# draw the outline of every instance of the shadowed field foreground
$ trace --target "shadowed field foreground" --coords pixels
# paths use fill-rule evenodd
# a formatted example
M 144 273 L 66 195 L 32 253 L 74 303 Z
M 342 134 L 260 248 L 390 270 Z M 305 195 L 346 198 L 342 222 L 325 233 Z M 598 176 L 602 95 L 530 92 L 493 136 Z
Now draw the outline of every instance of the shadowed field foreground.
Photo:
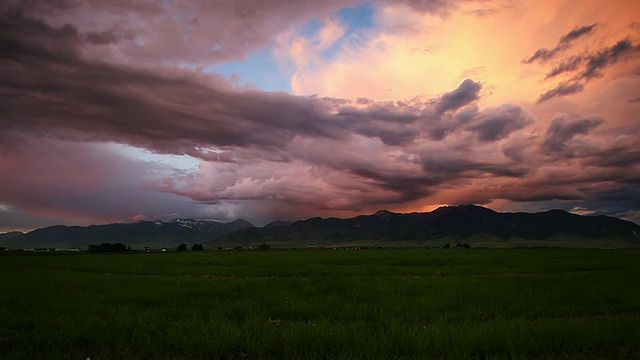
M 9 254 L 0 256 L 0 277 L 3 289 L 0 295 L 0 346 L 4 359 L 281 359 L 351 359 L 496 358 L 527 359 L 640 358 L 640 251 L 610 250 L 381 250 L 213 251 L 181 253 L 95 254 Z

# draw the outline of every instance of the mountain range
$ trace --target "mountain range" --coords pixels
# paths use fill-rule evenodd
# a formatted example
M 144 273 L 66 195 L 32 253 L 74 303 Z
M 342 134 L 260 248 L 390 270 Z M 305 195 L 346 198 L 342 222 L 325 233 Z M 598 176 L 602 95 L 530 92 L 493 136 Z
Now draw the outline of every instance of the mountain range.
M 74 247 L 86 249 L 89 244 L 114 243 L 120 242 L 135 248 L 140 248 L 145 246 L 160 247 L 174 247 L 181 243 L 203 243 L 219 237 L 233 231 L 248 227 L 254 227 L 251 223 L 241 219 L 228 223 L 222 223 L 213 221 L 186 219 L 176 219 L 166 222 L 158 220 L 152 221 L 141 221 L 133 223 L 120 223 L 104 225 L 93 225 L 86 227 L 56 225 L 35 230 L 27 233 L 13 232 L 0 235 L 0 246 L 11 248 L 69 248 Z
M 72 226 L 52 226 L 25 233 L 12 233 L 0 234 L 0 246 L 11 248 L 61 247 L 74 247 L 85 248 L 90 244 L 109 242 L 119 242 L 138 248 L 143 246 L 168 247 L 183 243 L 204 243 L 206 248 L 266 244 L 295 247 L 316 246 L 365 245 L 392 246 L 440 246 L 445 243 L 466 243 L 491 247 L 518 246 L 625 247 L 640 247 L 640 225 L 609 216 L 583 216 L 557 210 L 535 213 L 500 213 L 480 206 L 463 205 L 441 207 L 431 212 L 419 213 L 398 213 L 382 210 L 370 215 L 363 215 L 351 218 L 312 218 L 295 222 L 277 221 L 263 227 L 256 227 L 244 220 L 225 223 L 187 219 L 177 219 L 169 222 L 157 221 L 144 221 L 126 224 L 94 225 L 86 227 Z
M 232 232 L 212 242 L 239 244 L 254 244 L 258 243 L 277 244 L 354 244 L 385 245 L 392 244 L 438 246 L 446 242 L 483 243 L 489 245 L 507 244 L 533 246 L 640 246 L 640 226 L 632 222 L 606 216 L 581 216 L 561 210 L 553 210 L 537 213 L 500 213 L 480 206 L 470 205 L 441 207 L 431 212 L 421 213 L 398 213 L 382 210 L 370 215 L 363 215 L 347 219 L 333 218 L 313 218 L 283 226 L 274 226 L 259 228 L 247 228 Z

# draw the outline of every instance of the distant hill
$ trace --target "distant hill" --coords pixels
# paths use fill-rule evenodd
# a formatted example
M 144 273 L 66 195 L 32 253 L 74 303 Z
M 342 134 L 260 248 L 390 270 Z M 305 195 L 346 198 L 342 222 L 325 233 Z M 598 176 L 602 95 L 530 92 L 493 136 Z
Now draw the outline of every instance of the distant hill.
M 560 210 L 554 210 L 538 213 L 499 213 L 481 206 L 466 205 L 441 207 L 431 212 L 403 214 L 382 210 L 370 215 L 363 215 L 348 219 L 330 218 L 313 218 L 286 225 L 257 228 L 253 227 L 236 231 L 209 242 L 213 244 L 242 245 L 259 243 L 298 245 L 362 244 L 388 246 L 398 245 L 437 246 L 445 242 L 460 242 L 498 246 L 633 246 L 640 246 L 640 226 L 634 223 L 606 216 L 580 216 Z
M 3 240 L 9 240 L 16 237 L 23 235 L 24 235 L 24 233 L 16 231 L 14 231 L 12 232 L 4 233 L 0 234 L 0 245 Z
M 288 221 L 276 220 L 278 221 L 274 221 L 264 226 L 265 227 L 272 227 L 283 226 L 287 226 L 293 224 L 293 222 L 292 221 Z
M 176 246 L 181 243 L 203 243 L 217 238 L 233 231 L 254 226 L 245 220 L 238 220 L 228 223 L 223 223 L 212 221 L 201 221 L 190 219 L 176 219 L 168 222 L 158 221 L 144 221 L 133 223 L 123 223 L 104 225 L 94 225 L 86 227 L 58 225 L 35 230 L 25 234 L 19 233 L 10 237 L 6 234 L 0 235 L 0 246 L 11 248 L 66 247 L 78 247 L 84 249 L 90 244 L 98 244 L 107 242 L 114 243 L 120 242 L 133 247 L 152 246 Z

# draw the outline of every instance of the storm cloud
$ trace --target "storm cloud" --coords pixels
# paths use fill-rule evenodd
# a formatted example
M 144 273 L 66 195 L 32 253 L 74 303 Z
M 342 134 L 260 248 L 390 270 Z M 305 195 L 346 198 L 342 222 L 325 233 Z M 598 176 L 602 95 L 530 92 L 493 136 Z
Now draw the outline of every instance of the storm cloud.
M 636 211 L 640 207 L 624 197 L 637 195 L 640 169 L 638 128 L 616 129 L 615 122 L 596 114 L 563 114 L 540 117 L 521 103 L 484 104 L 492 84 L 460 77 L 447 91 L 391 101 L 296 95 L 284 92 L 269 92 L 238 84 L 224 76 L 204 69 L 208 65 L 242 57 L 270 43 L 276 35 L 312 18 L 326 16 L 359 1 L 292 2 L 276 1 L 197 2 L 183 7 L 163 2 L 7 2 L 0 6 L 0 110 L 0 211 L 15 220 L 0 222 L 0 228 L 17 227 L 17 217 L 30 216 L 31 225 L 49 222 L 88 223 L 152 218 L 203 217 L 226 221 L 241 217 L 260 222 L 280 218 L 351 215 L 387 208 L 402 211 L 420 209 L 426 204 L 488 203 L 498 200 L 514 202 L 603 203 L 608 195 L 615 211 Z M 596 30 L 597 24 L 577 28 L 561 37 L 555 48 L 538 50 L 525 63 L 559 61 L 550 72 L 575 77 L 540 95 L 539 102 L 585 90 L 585 83 L 639 53 L 634 40 L 625 40 L 592 52 L 563 58 L 565 51 Z M 447 18 L 458 1 L 404 1 L 405 10 Z M 184 169 L 156 159 L 160 156 L 185 158 L 198 165 Z M 125 154 L 133 149 L 146 154 L 137 160 Z M 596 191 L 601 184 L 607 191 Z

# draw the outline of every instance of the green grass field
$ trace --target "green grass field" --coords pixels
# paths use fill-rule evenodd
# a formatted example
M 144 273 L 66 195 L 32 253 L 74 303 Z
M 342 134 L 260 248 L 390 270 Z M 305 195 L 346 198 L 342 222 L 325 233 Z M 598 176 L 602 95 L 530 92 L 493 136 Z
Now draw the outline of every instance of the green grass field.
M 547 359 L 629 359 L 640 358 L 640 250 L 478 250 L 467 251 L 449 250 L 330 250 L 214 251 L 179 253 L 91 254 L 4 254 L 0 256 L 0 278 L 3 290 L 0 294 L 0 357 L 4 359 L 215 359 L 497 359 Z

